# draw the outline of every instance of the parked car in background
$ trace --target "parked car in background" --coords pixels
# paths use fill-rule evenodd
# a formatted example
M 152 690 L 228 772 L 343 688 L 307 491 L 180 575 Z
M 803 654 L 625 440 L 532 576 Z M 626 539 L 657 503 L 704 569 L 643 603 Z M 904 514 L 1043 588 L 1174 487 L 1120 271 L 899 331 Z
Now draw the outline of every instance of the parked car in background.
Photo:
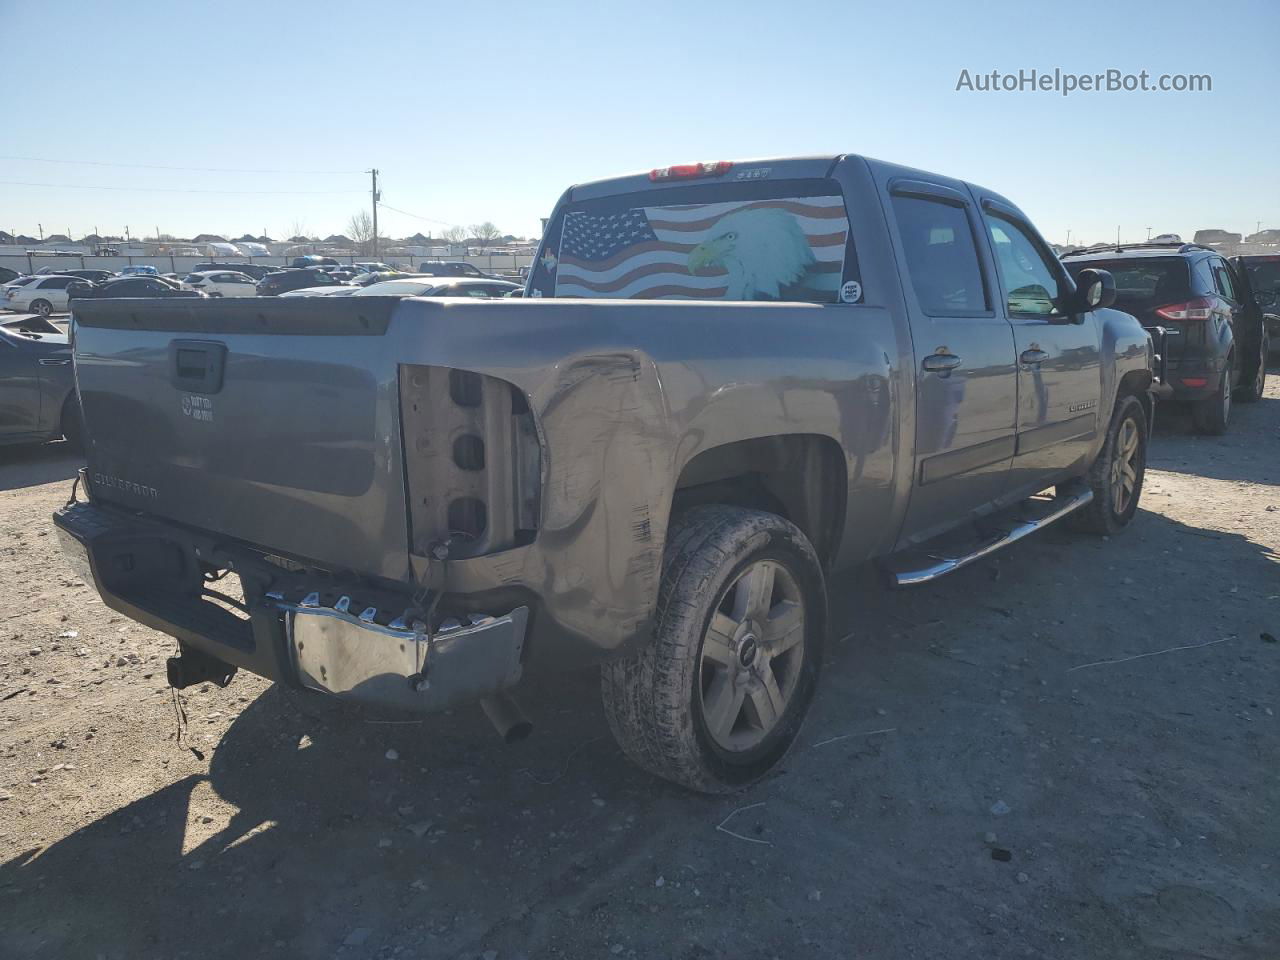
M 1116 307 L 1133 315 L 1148 329 L 1163 327 L 1177 332 L 1166 340 L 1167 383 L 1172 387 L 1174 400 L 1190 407 L 1197 430 L 1214 436 L 1226 431 L 1233 398 L 1249 403 L 1261 398 L 1266 376 L 1266 335 L 1260 308 L 1227 260 L 1215 250 L 1202 244 L 1152 243 L 1089 249 L 1063 255 L 1063 262 L 1074 277 L 1086 269 L 1108 270 L 1116 284 Z
M 352 282 L 361 286 L 366 286 L 383 281 L 401 278 L 421 276 L 418 274 L 395 271 L 373 271 L 357 275 Z
M 249 263 L 227 262 L 219 262 L 210 261 L 195 264 L 191 269 L 190 273 L 199 273 L 211 271 L 228 271 L 242 273 L 254 278 L 255 281 L 260 280 L 270 273 L 279 271 L 280 267 Z
M 436 276 L 465 277 L 492 279 L 502 279 L 495 275 L 483 272 L 472 264 L 466 262 L 434 260 L 421 262 L 418 273 Z
M 156 276 L 160 275 L 159 269 L 152 265 L 130 265 L 122 268 L 118 273 L 119 276 Z
M 28 282 L 22 283 L 14 282 L 5 287 L 6 297 L 3 303 L 3 309 L 16 312 L 33 313 L 46 317 L 55 312 L 65 312 L 68 308 L 69 297 L 67 288 L 70 283 L 88 283 L 73 276 L 51 275 L 34 277 Z
M 132 298 L 198 298 L 206 296 L 203 292 L 184 288 L 160 277 L 140 276 L 136 277 L 118 277 L 99 284 L 91 284 L 86 281 L 77 281 L 71 292 L 73 299 Z
M 187 288 L 200 291 L 214 297 L 252 297 L 258 295 L 255 278 L 243 273 L 229 271 L 213 270 L 192 273 L 183 278 L 183 283 Z
M 356 292 L 355 296 L 401 296 L 466 297 L 488 298 L 505 296 L 512 291 L 520 289 L 518 284 L 501 280 L 443 278 L 427 277 L 393 279 L 363 287 Z
M 22 275 L 18 272 L 6 267 L 0 267 L 0 286 L 8 284 Z
M 607 725 L 626 754 L 646 771 L 711 794 L 738 791 L 776 768 L 798 736 L 826 661 L 828 592 L 847 591 L 855 567 L 876 560 L 897 586 L 930 582 L 1067 517 L 1081 529 L 1113 538 L 1138 514 L 1153 405 L 1152 339 L 1133 316 L 1110 308 L 1115 289 L 1106 270 L 1079 270 L 1074 281 L 1024 214 L 999 194 L 955 179 L 850 155 L 670 167 L 568 189 L 549 220 L 525 300 L 375 296 L 371 286 L 346 299 L 171 304 L 88 302 L 76 318 L 76 374 L 88 431 L 87 497 L 54 513 L 64 551 L 109 608 L 176 637 L 180 653 L 166 664 L 172 686 L 229 681 L 241 667 L 287 686 L 427 714 L 478 701 L 507 742 L 530 730 L 512 695 L 521 686 L 598 663 Z M 655 265 L 646 210 L 687 226 L 675 255 Z M 204 591 L 206 583 L 235 571 L 250 615 L 235 616 Z M 922 606 L 956 618 L 982 577 L 921 600 Z M 178 363 L 162 344 L 185 340 Z
M 342 297 L 353 295 L 362 289 L 360 286 L 351 284 L 340 284 L 318 287 L 307 287 L 283 292 L 278 296 L 285 297 L 305 297 L 309 296 Z
M 306 255 L 293 258 L 290 264 L 290 268 L 301 268 L 325 266 L 337 266 L 341 263 L 334 258 L 315 255 Z
M 398 267 L 381 262 L 357 262 L 352 265 L 361 269 L 365 273 L 373 273 L 377 272 L 396 273 L 402 272 Z
M 62 275 L 73 276 L 94 283 L 98 283 L 103 282 L 115 276 L 111 271 L 99 269 L 74 269 L 72 270 L 62 271 Z
M 305 287 L 339 285 L 344 283 L 333 277 L 327 272 L 316 267 L 289 269 L 271 273 L 258 282 L 256 288 L 259 296 L 270 296 Z
M 1280 254 L 1240 256 L 1232 259 L 1238 270 L 1247 277 L 1254 296 L 1263 312 L 1270 353 L 1274 355 L 1280 351 Z
M 25 318 L 0 321 L 0 421 L 0 444 L 39 442 L 63 436 L 78 446 L 80 440 L 81 422 L 73 381 L 72 356 L 67 334 L 45 318 Z

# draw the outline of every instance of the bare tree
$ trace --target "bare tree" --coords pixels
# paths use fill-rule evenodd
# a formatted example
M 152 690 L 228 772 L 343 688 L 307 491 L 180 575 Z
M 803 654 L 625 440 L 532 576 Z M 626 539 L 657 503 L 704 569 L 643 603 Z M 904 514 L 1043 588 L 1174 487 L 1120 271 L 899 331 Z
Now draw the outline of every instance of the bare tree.
M 347 229 L 349 237 L 355 242 L 358 252 L 362 255 L 371 255 L 373 247 L 374 233 L 372 219 L 368 211 L 361 211 L 350 218 Z
M 458 245 L 464 243 L 468 237 L 468 233 L 466 229 L 460 226 L 454 226 L 444 231 L 443 236 L 451 245 Z
M 470 226 L 470 231 L 479 246 L 484 249 L 491 245 L 502 236 L 501 230 L 491 222 L 487 221 L 480 224 Z

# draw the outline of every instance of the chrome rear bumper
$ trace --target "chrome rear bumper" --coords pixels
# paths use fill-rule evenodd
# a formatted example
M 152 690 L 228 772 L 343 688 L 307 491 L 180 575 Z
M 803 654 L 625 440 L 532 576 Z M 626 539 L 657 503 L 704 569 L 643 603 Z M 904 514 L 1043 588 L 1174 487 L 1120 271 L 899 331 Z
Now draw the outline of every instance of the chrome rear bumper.
M 450 624 L 429 635 L 421 622 L 406 623 L 401 617 L 384 626 L 375 621 L 376 611 L 369 608 L 357 616 L 349 611 L 349 598 L 341 597 L 333 607 L 321 607 L 315 594 L 294 605 L 277 596 L 268 598 L 284 616 L 289 656 L 302 686 L 349 699 L 421 712 L 433 712 L 509 689 L 519 681 L 528 608 L 522 606 L 501 617 L 474 617 L 471 625 Z

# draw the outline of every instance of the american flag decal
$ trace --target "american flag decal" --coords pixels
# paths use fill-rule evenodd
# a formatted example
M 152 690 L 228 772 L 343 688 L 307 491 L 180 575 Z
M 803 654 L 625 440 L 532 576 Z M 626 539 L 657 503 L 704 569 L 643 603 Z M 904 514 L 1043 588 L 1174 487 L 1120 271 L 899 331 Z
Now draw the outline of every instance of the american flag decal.
M 849 229 L 842 197 L 837 196 L 810 197 L 631 208 L 610 213 L 568 212 L 564 219 L 556 268 L 555 297 L 672 298 L 837 302 Z

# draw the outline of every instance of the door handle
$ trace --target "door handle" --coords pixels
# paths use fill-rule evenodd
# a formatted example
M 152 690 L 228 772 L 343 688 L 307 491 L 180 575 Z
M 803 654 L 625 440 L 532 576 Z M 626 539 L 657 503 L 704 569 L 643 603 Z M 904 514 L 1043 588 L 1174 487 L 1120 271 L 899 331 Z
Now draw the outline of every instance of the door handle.
M 38 363 L 42 365 L 66 365 L 72 362 L 69 358 L 39 358 Z
M 1049 354 L 1046 352 L 1037 348 L 1033 348 L 1022 352 L 1020 355 L 1020 361 L 1025 364 L 1032 365 L 1037 365 L 1049 358 Z
M 960 366 L 962 360 L 958 355 L 937 353 L 925 357 L 922 363 L 923 369 L 930 372 L 947 373 Z

